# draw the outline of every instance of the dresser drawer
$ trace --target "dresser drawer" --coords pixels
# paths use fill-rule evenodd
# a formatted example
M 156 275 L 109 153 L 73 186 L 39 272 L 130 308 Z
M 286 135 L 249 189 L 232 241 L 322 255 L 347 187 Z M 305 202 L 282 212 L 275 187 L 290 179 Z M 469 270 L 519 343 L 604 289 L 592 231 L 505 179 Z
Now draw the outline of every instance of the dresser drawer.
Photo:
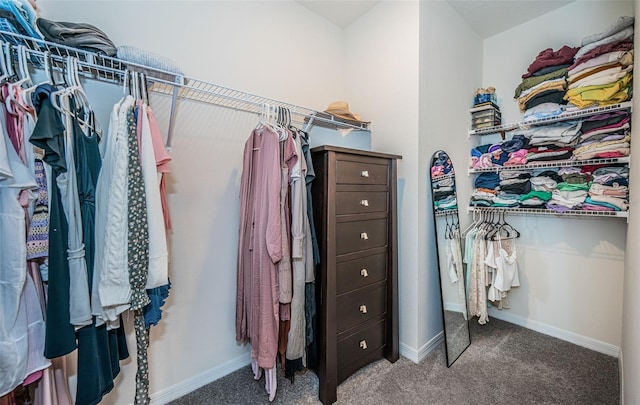
M 388 209 L 388 192 L 349 191 L 336 192 L 336 215 L 367 213 L 374 212 L 386 212 Z
M 361 323 L 384 314 L 386 310 L 386 283 L 374 288 L 366 288 L 342 295 L 337 297 L 337 332 L 340 333 Z
M 366 286 L 386 279 L 387 269 L 387 253 L 381 253 L 354 260 L 343 262 L 337 264 L 337 295 L 342 294 L 352 290 L 358 289 Z
M 379 185 L 384 185 L 388 184 L 388 165 L 386 161 L 381 161 L 380 164 L 364 162 L 358 162 L 338 160 L 336 162 L 336 184 L 365 184 L 370 185 L 374 184 Z
M 378 247 L 383 247 L 387 245 L 387 218 L 377 219 L 362 221 L 341 222 L 336 225 L 336 251 L 338 255 Z
M 382 320 L 371 325 L 340 340 L 337 345 L 338 367 L 340 375 L 340 370 L 349 369 L 349 365 L 358 362 L 358 360 L 366 356 L 385 345 L 385 321 Z

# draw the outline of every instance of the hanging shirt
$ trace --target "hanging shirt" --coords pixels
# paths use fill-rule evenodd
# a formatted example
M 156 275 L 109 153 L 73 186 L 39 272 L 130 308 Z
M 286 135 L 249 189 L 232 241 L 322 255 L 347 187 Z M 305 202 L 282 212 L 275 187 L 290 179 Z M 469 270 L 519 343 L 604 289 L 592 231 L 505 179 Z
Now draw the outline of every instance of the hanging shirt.
M 274 369 L 277 352 L 279 322 L 278 263 L 282 257 L 282 244 L 280 216 L 280 202 L 281 174 L 279 160 L 279 145 L 278 134 L 266 125 L 254 130 L 245 144 L 240 194 L 240 212 L 236 312 L 236 340 L 243 342 L 249 340 L 251 344 L 251 358 L 257 360 L 258 366 L 265 369 Z
M 0 181 L 0 238 L 3 242 L 0 246 L 0 305 L 3 315 L 0 320 L 0 397 L 10 392 L 24 380 L 27 375 L 28 349 L 28 322 L 23 293 L 25 289 L 27 274 L 26 251 L 26 221 L 24 208 L 19 201 L 19 196 L 23 190 L 37 190 L 37 185 L 27 166 L 23 163 L 12 145 L 3 130 L 1 135 L 6 143 L 10 170 L 13 176 Z M 31 198 L 35 198 L 35 193 L 29 193 Z
M 61 199 L 68 225 L 68 234 L 67 257 L 69 264 L 70 292 L 70 322 L 77 327 L 85 326 L 91 324 L 92 320 L 89 291 L 87 265 L 85 255 L 85 247 L 83 243 L 83 231 L 81 205 L 80 204 L 73 144 L 73 134 L 70 129 L 73 125 L 73 118 L 65 113 L 64 117 L 66 129 L 64 140 L 65 155 L 67 171 L 58 175 L 56 181 L 61 193 Z M 71 108 L 68 98 L 64 98 L 62 107 L 70 112 Z
M 128 131 L 127 114 L 133 107 L 134 100 L 131 96 L 127 96 L 118 108 L 114 106 L 110 125 L 116 125 L 109 144 L 103 153 L 103 169 L 98 180 L 96 201 L 98 214 L 97 233 L 101 232 L 104 243 L 100 245 L 97 240 L 96 246 L 102 249 L 102 253 L 96 255 L 96 271 L 99 275 L 98 287 L 100 300 L 106 317 L 111 321 L 117 320 L 117 316 L 130 307 L 132 294 L 129 278 L 127 243 L 127 220 L 128 207 L 127 184 L 128 162 Z M 107 149 L 111 151 L 110 155 L 106 153 Z
M 286 359 L 291 360 L 300 359 L 305 355 L 305 343 L 306 323 L 304 307 L 305 301 L 305 283 L 308 272 L 307 266 L 311 265 L 311 273 L 313 268 L 313 259 L 306 203 L 306 162 L 303 158 L 300 137 L 296 136 L 295 143 L 297 152 L 300 157 L 291 172 L 292 218 L 292 252 L 293 274 L 293 297 L 291 303 L 291 324 L 288 336 L 288 341 L 286 353 Z
M 160 189 L 153 143 L 146 105 L 140 103 L 138 114 L 141 135 L 140 140 L 142 175 L 144 180 L 149 236 L 149 264 L 146 288 L 150 289 L 168 284 L 168 257 L 166 233 L 161 200 Z
M 54 107 L 49 99 L 50 93 L 56 89 L 49 85 L 40 85 L 34 93 L 34 105 L 38 114 L 38 119 L 33 133 L 30 138 L 30 142 L 44 150 L 44 161 L 51 170 L 49 189 L 49 221 L 48 282 L 48 300 L 46 322 L 45 356 L 50 359 L 68 354 L 76 348 L 76 338 L 74 328 L 70 321 L 70 289 L 69 266 L 66 253 L 68 245 L 68 229 L 67 222 L 62 206 L 60 190 L 56 178 L 67 171 L 67 162 L 64 144 L 64 133 L 65 129 L 60 114 Z

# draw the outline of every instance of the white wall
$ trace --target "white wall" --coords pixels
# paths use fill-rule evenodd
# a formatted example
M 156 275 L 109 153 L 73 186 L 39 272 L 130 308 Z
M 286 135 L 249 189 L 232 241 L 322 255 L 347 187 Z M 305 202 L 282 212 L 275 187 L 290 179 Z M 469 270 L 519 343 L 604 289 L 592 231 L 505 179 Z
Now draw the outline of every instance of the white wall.
M 625 263 L 624 292 L 622 327 L 622 345 L 621 349 L 622 373 L 621 377 L 623 388 L 622 396 L 624 404 L 633 404 L 640 403 L 640 358 L 640 313 L 640 296 L 638 292 L 640 288 L 640 255 L 638 249 L 640 245 L 640 217 L 636 214 L 640 209 L 640 189 L 633 186 L 630 190 L 630 210 L 632 214 L 630 218 L 627 236 Z M 632 179 L 640 179 L 640 165 L 632 163 L 630 175 Z M 640 114 L 636 113 L 632 117 L 632 126 L 635 134 L 640 125 Z M 632 156 L 640 155 L 640 142 L 632 143 Z M 640 99 L 636 96 L 633 103 L 634 111 L 640 111 Z M 634 47 L 640 47 L 640 34 L 636 31 Z M 636 81 L 634 85 L 634 93 L 637 95 L 640 90 L 640 84 Z M 640 10 L 640 0 L 635 0 L 634 5 L 635 11 Z M 636 52 L 635 57 L 635 66 L 640 62 L 640 57 Z
M 482 40 L 447 2 L 429 1 L 420 3 L 420 102 L 419 169 L 420 203 L 419 208 L 420 250 L 419 258 L 421 271 L 419 284 L 420 294 L 419 302 L 420 316 L 420 347 L 426 344 L 442 329 L 441 306 L 433 220 L 431 212 L 432 206 L 429 173 L 432 155 L 438 150 L 445 150 L 450 156 L 454 164 L 461 222 L 466 217 L 464 207 L 467 203 L 471 191 L 465 171 L 469 153 L 469 142 L 466 135 L 469 125 L 469 108 L 475 88 L 481 86 L 482 72 Z
M 607 353 L 615 354 L 621 343 L 622 313 L 622 302 L 626 224 L 623 219 L 596 219 L 592 220 L 533 216 L 523 217 L 510 216 L 508 220 L 522 232 L 518 247 L 521 287 L 513 291 L 509 313 L 500 316 L 516 315 L 512 320 L 554 331 L 566 338 L 583 339 L 582 344 L 594 344 Z M 512 99 L 513 93 L 527 67 L 541 50 L 548 48 L 557 49 L 564 45 L 578 46 L 584 36 L 602 31 L 621 15 L 633 15 L 632 3 L 621 1 L 578 1 L 485 40 L 483 55 L 483 85 L 496 87 L 505 122 L 521 121 L 522 117 L 517 108 L 517 103 Z M 478 139 L 475 144 L 487 141 Z
M 243 143 L 257 122 L 257 116 L 184 101 L 180 106 L 173 142 L 171 174 L 168 181 L 169 200 L 174 228 L 170 243 L 172 289 L 159 326 L 151 329 L 150 362 L 150 392 L 157 401 L 164 402 L 193 389 L 248 363 L 248 347 L 235 343 L 235 304 L 237 232 Z M 40 0 L 43 16 L 54 20 L 90 22 L 105 30 L 118 45 L 129 44 L 159 53 L 178 62 L 186 73 L 200 79 L 321 110 L 334 100 L 344 98 L 342 30 L 294 2 L 228 1 L 205 2 L 163 1 L 81 1 L 67 2 Z M 113 390 L 102 403 L 107 404 L 131 403 L 134 397 L 135 343 L 133 332 L 127 338 L 132 359 L 126 362 Z M 362 133 L 335 136 L 334 131 L 313 129 L 312 138 L 315 145 L 327 139 L 347 146 L 370 148 L 370 135 Z M 110 92 L 93 91 L 88 94 L 95 105 L 110 105 L 121 95 L 116 87 Z M 169 100 L 154 98 L 152 103 L 164 129 L 167 124 Z M 75 370 L 72 357 L 69 362 L 73 386 Z
M 420 247 L 418 238 L 419 226 L 417 221 L 419 193 L 418 116 L 418 1 L 386 1 L 379 4 L 345 30 L 344 64 L 345 68 L 345 93 L 352 109 L 371 121 L 373 150 L 402 155 L 402 160 L 398 161 L 398 213 L 400 340 L 403 348 L 407 346 L 414 350 L 418 347 L 417 330 L 422 321 L 419 317 L 420 313 L 417 309 L 417 299 L 422 290 L 418 284 L 419 267 L 417 253 Z

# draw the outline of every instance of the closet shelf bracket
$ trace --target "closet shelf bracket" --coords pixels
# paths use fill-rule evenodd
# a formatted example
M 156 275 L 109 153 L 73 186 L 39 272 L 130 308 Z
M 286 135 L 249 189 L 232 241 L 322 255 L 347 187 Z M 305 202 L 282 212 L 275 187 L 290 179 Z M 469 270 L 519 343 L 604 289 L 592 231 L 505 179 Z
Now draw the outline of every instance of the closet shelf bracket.
M 171 150 L 171 146 L 177 112 L 179 97 L 179 93 L 184 80 L 182 76 L 176 76 L 175 81 L 176 85 L 173 86 L 173 90 L 171 102 L 171 106 L 168 131 L 165 146 L 168 152 L 172 151 Z

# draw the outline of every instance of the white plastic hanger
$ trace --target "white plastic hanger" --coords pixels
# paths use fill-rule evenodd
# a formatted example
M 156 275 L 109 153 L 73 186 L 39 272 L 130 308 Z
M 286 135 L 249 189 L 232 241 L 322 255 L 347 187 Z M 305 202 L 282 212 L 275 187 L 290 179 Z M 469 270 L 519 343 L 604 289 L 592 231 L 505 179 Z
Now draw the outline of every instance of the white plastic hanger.
M 23 102 L 26 105 L 31 106 L 33 105 L 31 97 L 33 93 L 37 88 L 39 86 L 43 84 L 49 84 L 54 85 L 51 81 L 52 73 L 50 63 L 50 52 L 45 50 L 43 60 L 44 58 L 44 65 L 45 81 L 38 84 L 34 84 L 34 85 L 25 89 L 22 94 Z

